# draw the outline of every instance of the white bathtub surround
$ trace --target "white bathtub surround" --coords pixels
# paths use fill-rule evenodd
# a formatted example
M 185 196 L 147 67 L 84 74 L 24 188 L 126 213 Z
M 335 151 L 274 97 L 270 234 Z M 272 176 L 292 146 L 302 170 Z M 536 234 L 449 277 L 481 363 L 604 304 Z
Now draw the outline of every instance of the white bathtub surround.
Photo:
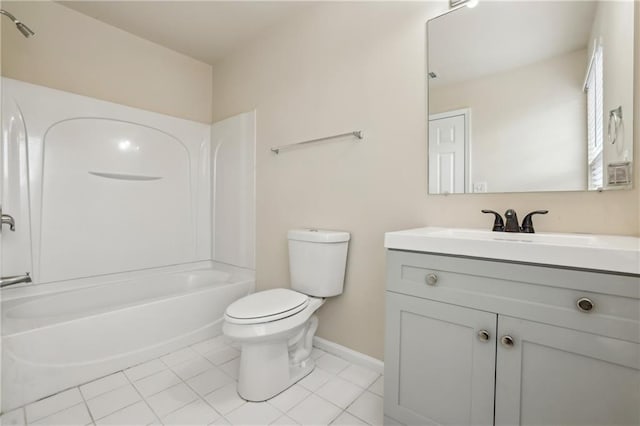
M 81 386 L 82 395 L 88 400 L 131 381 L 143 380 L 129 397 L 151 395 L 159 387 L 188 380 L 206 371 L 214 363 L 232 362 L 237 351 L 216 339 L 191 347 L 184 346 L 220 334 L 224 310 L 233 301 L 252 292 L 254 288 L 253 271 L 212 262 L 202 262 L 191 265 L 140 272 L 131 275 L 121 274 L 120 281 L 113 282 L 113 277 L 96 278 L 74 285 L 63 283 L 20 288 L 2 293 L 2 367 L 3 409 L 7 411 L 59 391 L 110 374 L 99 382 Z M 122 374 L 109 375 L 140 362 L 144 363 Z M 160 360 L 146 361 L 180 348 L 184 348 L 164 356 Z M 51 287 L 47 293 L 39 294 L 39 287 Z M 65 290 L 55 292 L 56 285 Z M 225 349 L 220 353 L 216 352 L 217 347 Z M 169 365 L 173 372 L 165 371 Z
M 3 146 L 7 147 L 5 192 L 2 199 L 3 211 L 14 216 L 17 230 L 3 240 L 2 275 L 17 275 L 29 270 L 35 283 L 44 283 L 211 259 L 211 153 L 210 126 L 204 124 L 9 79 L 2 78 Z
M 185 425 L 225 424 L 238 425 L 295 424 L 310 425 L 383 425 L 381 385 L 382 376 L 366 367 L 343 360 L 338 364 L 334 356 L 314 347 L 312 357 L 319 361 L 326 357 L 336 369 L 335 375 L 318 367 L 309 376 L 267 402 L 255 403 L 245 401 L 238 396 L 233 372 L 224 370 L 237 368 L 236 357 L 219 366 L 208 360 L 220 352 L 234 353 L 234 349 L 223 337 L 219 336 L 173 352 L 152 360 L 68 390 L 4 414 L 0 419 L 1 425 L 52 424 L 78 425 L 93 424 L 99 425 L 146 424 Z M 205 370 L 186 380 L 178 375 L 191 366 L 207 366 Z
M 252 111 L 234 116 L 215 123 L 211 127 L 212 157 L 212 166 L 214 171 L 213 192 L 213 241 L 212 254 L 213 260 L 255 270 L 255 182 L 256 112 Z
M 2 237 L 2 276 L 30 273 L 34 283 L 2 289 L 2 408 L 7 410 L 219 333 L 224 306 L 254 290 L 253 270 L 241 278 L 224 264 L 215 271 L 211 269 L 214 243 L 219 260 L 253 269 L 254 247 L 254 187 L 255 113 L 242 114 L 215 126 L 215 146 L 211 138 L 212 126 L 18 81 L 2 77 L 2 127 L 5 186 L 1 202 L 4 212 L 14 216 L 17 230 Z M 176 370 L 178 377 L 187 379 L 203 371 L 203 363 Z M 216 355 L 212 362 L 225 363 L 236 355 L 233 349 Z M 218 244 L 214 240 L 214 225 L 218 227 Z

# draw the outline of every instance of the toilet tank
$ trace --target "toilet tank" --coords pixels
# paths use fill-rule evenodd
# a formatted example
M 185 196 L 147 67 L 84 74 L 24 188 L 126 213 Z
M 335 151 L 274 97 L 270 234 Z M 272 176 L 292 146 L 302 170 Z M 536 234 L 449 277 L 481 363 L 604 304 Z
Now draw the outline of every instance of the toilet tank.
M 350 236 L 348 232 L 311 229 L 297 229 L 288 231 L 290 276 L 292 289 L 311 296 L 320 297 L 327 297 L 339 295 L 343 292 L 348 246 Z

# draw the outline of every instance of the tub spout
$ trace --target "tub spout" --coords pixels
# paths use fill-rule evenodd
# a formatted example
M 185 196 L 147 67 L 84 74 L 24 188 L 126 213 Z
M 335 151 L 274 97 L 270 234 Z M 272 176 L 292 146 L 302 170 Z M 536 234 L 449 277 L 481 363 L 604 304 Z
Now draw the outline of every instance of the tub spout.
M 14 285 L 22 283 L 31 283 L 32 281 L 30 275 L 27 271 L 26 275 L 14 276 L 4 277 L 0 278 L 0 288 L 6 287 L 7 286 Z

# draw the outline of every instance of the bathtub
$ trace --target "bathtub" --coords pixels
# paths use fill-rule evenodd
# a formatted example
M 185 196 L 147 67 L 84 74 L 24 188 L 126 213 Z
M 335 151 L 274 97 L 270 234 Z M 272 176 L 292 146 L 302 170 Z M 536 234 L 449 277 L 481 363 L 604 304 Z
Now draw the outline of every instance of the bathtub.
M 220 334 L 224 311 L 229 304 L 253 291 L 255 284 L 253 271 L 213 262 L 202 262 L 192 265 L 66 282 L 21 287 L 2 291 L 2 411 L 7 411 L 41 398 L 157 357 L 177 349 Z

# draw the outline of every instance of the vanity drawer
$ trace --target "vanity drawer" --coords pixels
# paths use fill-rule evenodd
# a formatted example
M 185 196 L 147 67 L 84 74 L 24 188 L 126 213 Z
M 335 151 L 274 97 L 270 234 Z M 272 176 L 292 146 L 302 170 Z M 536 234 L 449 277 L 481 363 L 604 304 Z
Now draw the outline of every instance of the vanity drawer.
M 512 316 L 636 342 L 640 342 L 640 277 L 497 261 L 472 258 L 390 250 L 387 257 L 388 263 L 387 290 L 400 293 Z

